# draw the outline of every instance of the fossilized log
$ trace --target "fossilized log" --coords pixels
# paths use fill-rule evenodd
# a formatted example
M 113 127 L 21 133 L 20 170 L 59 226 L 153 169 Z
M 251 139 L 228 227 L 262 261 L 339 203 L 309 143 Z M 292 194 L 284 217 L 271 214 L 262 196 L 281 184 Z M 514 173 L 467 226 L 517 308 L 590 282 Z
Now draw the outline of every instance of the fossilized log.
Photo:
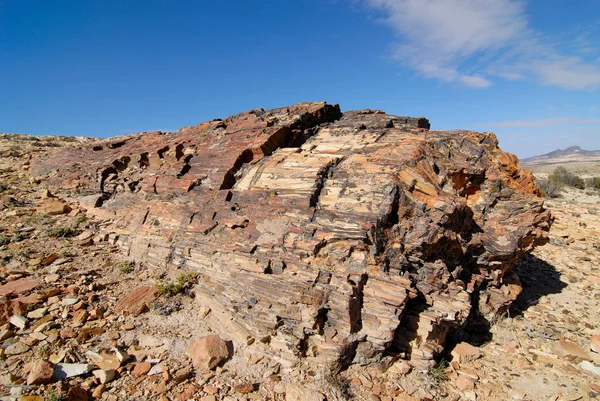
M 57 150 L 46 158 L 33 161 L 31 169 L 51 187 L 73 191 L 96 210 L 113 217 L 112 229 L 120 233 L 120 243 L 129 256 L 150 266 L 168 266 L 197 271 L 201 276 L 198 286 L 203 295 L 222 305 L 238 325 L 259 338 L 270 334 L 273 343 L 295 355 L 337 365 L 378 362 L 384 355 L 397 355 L 417 362 L 430 360 L 441 352 L 449 339 L 460 334 L 477 320 L 494 318 L 505 311 L 521 290 L 518 278 L 511 270 L 518 259 L 546 240 L 550 219 L 530 174 L 519 169 L 516 157 L 500 150 L 494 134 L 463 131 L 430 131 L 428 120 L 393 116 L 370 110 L 341 113 L 339 107 L 320 103 L 307 103 L 270 111 L 256 110 L 186 128 L 174 133 L 149 133 L 108 140 L 86 148 Z

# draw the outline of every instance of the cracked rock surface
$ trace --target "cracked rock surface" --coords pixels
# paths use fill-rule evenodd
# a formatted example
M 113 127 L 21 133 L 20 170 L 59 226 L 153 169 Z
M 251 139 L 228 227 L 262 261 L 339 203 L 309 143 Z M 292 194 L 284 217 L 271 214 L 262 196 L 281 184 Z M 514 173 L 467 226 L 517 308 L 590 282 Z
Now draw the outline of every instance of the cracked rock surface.
M 427 119 L 394 116 L 371 110 L 343 112 L 336 104 L 306 103 L 268 111 L 260 109 L 168 133 L 155 132 L 78 144 L 39 155 L 31 160 L 30 175 L 64 198 L 79 205 L 111 231 L 122 252 L 147 268 L 191 271 L 197 274 L 195 293 L 215 314 L 222 313 L 221 330 L 236 342 L 268 341 L 284 365 L 300 359 L 325 365 L 336 371 L 348 366 L 381 363 L 390 357 L 410 360 L 413 366 L 427 366 L 463 338 L 475 335 L 503 315 L 522 290 L 519 278 L 512 270 L 518 260 L 546 241 L 551 220 L 530 174 L 519 168 L 516 157 L 500 150 L 494 134 L 463 131 L 430 131 Z

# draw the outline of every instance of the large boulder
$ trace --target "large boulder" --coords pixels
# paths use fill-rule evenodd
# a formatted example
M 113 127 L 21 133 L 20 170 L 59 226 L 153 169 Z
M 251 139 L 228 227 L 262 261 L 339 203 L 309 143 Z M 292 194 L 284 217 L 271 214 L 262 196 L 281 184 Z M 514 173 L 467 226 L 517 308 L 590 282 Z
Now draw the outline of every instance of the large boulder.
M 69 191 L 72 198 L 97 196 L 94 211 L 113 217 L 112 228 L 120 234 L 118 241 L 127 256 L 148 266 L 192 269 L 198 273 L 197 294 L 221 306 L 235 324 L 258 338 L 270 338 L 272 344 L 292 355 L 339 367 L 352 363 L 366 364 L 379 361 L 385 353 L 417 361 L 428 361 L 444 350 L 450 339 L 505 312 L 522 289 L 518 277 L 511 271 L 517 260 L 545 241 L 551 219 L 531 175 L 519 168 L 517 157 L 500 150 L 494 134 L 463 131 L 430 131 L 427 119 L 394 116 L 371 110 L 340 112 L 339 106 L 322 103 L 307 103 L 268 111 L 261 109 L 207 122 L 172 133 L 155 132 L 105 140 L 49 153 L 32 161 L 30 171 L 56 193 Z

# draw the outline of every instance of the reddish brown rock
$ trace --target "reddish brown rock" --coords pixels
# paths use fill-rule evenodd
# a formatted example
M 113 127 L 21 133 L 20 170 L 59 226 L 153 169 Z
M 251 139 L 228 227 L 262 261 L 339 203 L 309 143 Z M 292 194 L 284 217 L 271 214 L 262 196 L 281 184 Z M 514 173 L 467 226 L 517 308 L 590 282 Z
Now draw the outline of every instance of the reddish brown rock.
M 137 364 L 136 364 L 133 370 L 132 369 L 132 374 L 136 375 L 137 376 L 141 376 L 146 374 L 150 371 L 151 367 L 151 366 L 150 362 L 142 362 Z
M 133 315 L 137 315 L 147 310 L 149 304 L 155 300 L 158 296 L 158 288 L 151 286 L 144 286 L 135 289 L 119 301 L 115 307 L 116 311 L 124 312 Z
M 0 296 L 13 296 L 20 295 L 27 292 L 32 290 L 43 284 L 43 280 L 35 279 L 22 278 L 14 281 L 11 281 L 3 285 L 0 285 Z
M 340 112 L 339 107 L 320 103 L 307 103 L 268 111 L 260 109 L 182 129 L 170 134 L 158 132 L 110 139 L 40 154 L 31 160 L 30 172 L 51 190 L 70 191 L 94 215 L 113 221 L 105 227 L 119 233 L 118 243 L 127 256 L 151 268 L 184 268 L 198 273 L 197 294 L 212 310 L 232 314 L 222 329 L 238 340 L 268 338 L 293 355 L 335 365 L 378 362 L 384 354 L 410 358 L 412 363 L 428 363 L 446 347 L 446 338 L 505 312 L 522 288 L 517 276 L 511 271 L 517 260 L 545 241 L 551 220 L 530 174 L 520 169 L 516 157 L 500 150 L 494 134 L 463 131 L 430 131 L 427 119 L 394 116 L 371 110 Z M 155 294 L 142 301 L 142 291 L 119 302 L 118 309 L 138 313 Z
M 27 385 L 36 385 L 49 383 L 52 379 L 54 368 L 52 364 L 46 361 L 42 360 L 38 360 L 27 364 L 26 370 L 30 371 L 27 378 Z
M 191 344 L 188 350 L 188 354 L 192 360 L 195 367 L 203 369 L 213 369 L 229 357 L 230 353 L 227 343 L 216 335 L 212 335 L 203 337 L 196 340 Z

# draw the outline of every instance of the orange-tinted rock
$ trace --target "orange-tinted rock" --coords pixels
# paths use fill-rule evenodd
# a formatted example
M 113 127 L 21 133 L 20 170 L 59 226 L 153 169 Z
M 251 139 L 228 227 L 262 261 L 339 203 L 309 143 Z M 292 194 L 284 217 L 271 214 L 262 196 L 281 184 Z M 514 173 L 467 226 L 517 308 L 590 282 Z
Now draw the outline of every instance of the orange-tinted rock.
M 30 362 L 26 368 L 29 372 L 27 379 L 27 385 L 36 385 L 49 383 L 52 379 L 54 369 L 52 364 L 48 362 L 41 360 Z
M 230 353 L 227 343 L 219 337 L 215 335 L 212 335 L 203 337 L 196 340 L 191 344 L 188 350 L 188 353 L 195 367 L 203 369 L 213 369 L 229 357 Z
M 144 286 L 135 289 L 119 301 L 115 307 L 116 311 L 125 312 L 133 315 L 137 315 L 147 310 L 148 305 L 158 297 L 158 288 L 151 286 Z
M 320 103 L 306 103 L 274 110 L 253 110 L 221 120 L 210 121 L 169 134 L 158 132 L 114 138 L 50 152 L 32 159 L 30 170 L 48 188 L 75 191 L 69 199 L 80 199 L 84 205 L 92 196 L 95 204 L 87 209 L 112 221 L 106 228 L 119 233 L 118 243 L 129 258 L 151 268 L 180 268 L 198 272 L 197 295 L 230 315 L 221 329 L 237 340 L 269 338 L 291 354 L 313 356 L 324 363 L 370 363 L 380 361 L 383 354 L 408 356 L 413 364 L 431 361 L 444 349 L 447 334 L 458 335 L 475 321 L 474 316 L 491 321 L 507 310 L 522 288 L 517 276 L 510 272 L 517 260 L 545 241 L 551 220 L 530 174 L 520 169 L 514 156 L 500 150 L 494 134 L 465 131 L 430 131 L 427 119 L 394 116 L 371 110 L 340 112 L 339 107 Z M 122 299 L 116 309 L 138 314 L 155 295 L 146 289 Z
M 3 285 L 0 285 L 0 296 L 14 296 L 22 294 L 32 290 L 43 284 L 43 280 L 35 279 L 22 278 L 14 281 L 11 281 Z

